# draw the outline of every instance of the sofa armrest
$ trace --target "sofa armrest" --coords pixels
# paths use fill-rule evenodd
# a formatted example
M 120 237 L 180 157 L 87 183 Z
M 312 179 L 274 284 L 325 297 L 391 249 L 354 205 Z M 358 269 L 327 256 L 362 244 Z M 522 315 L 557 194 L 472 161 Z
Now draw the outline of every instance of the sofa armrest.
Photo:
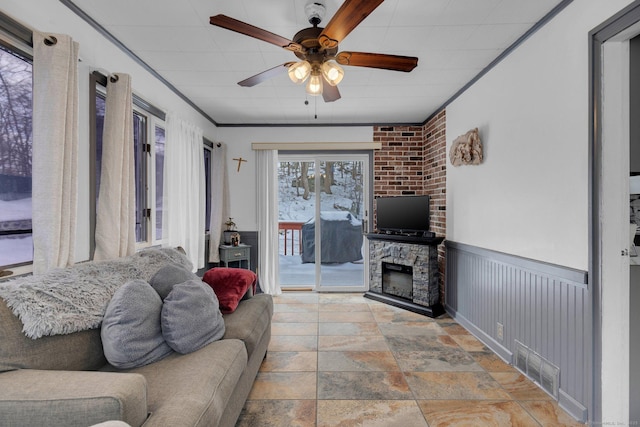
M 142 425 L 147 417 L 147 384 L 145 378 L 138 374 L 86 371 L 25 370 L 8 371 L 0 374 L 0 425 L 25 426 L 85 426 L 111 420 L 121 420 L 135 427 Z

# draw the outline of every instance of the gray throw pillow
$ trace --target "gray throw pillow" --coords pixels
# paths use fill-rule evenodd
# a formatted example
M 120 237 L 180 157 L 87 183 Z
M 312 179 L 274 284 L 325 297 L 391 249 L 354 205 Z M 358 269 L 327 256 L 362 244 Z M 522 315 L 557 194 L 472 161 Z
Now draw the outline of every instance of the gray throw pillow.
M 199 279 L 194 279 L 175 285 L 163 303 L 161 318 L 162 332 L 168 345 L 177 352 L 184 354 L 195 351 L 214 341 L 221 339 L 225 332 L 224 320 L 220 311 L 218 299 L 212 289 Z
M 193 279 L 198 279 L 198 276 L 180 265 L 171 263 L 159 269 L 150 280 L 150 284 L 159 294 L 163 301 L 171 291 L 174 285 Z
M 159 360 L 173 352 L 170 346 L 166 343 L 162 333 L 160 321 L 162 306 L 162 301 L 156 291 L 144 280 L 136 279 L 126 283 L 117 290 L 108 305 L 102 322 L 101 335 L 104 353 L 108 362 L 115 367 L 122 369 L 127 369 L 146 365 Z

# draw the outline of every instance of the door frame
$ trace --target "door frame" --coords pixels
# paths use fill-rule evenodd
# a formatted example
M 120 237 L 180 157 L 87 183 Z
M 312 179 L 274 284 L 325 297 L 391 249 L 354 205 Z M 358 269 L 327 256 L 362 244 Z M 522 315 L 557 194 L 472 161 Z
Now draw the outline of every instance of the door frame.
M 597 423 L 610 421 L 625 422 L 620 416 L 629 418 L 629 298 L 629 260 L 624 251 L 625 243 L 628 239 L 628 220 L 620 222 L 624 215 L 623 206 L 619 203 L 625 192 L 628 205 L 629 137 L 628 131 L 629 111 L 625 100 L 624 89 L 626 83 L 628 100 L 628 82 L 621 82 L 628 73 L 628 41 L 640 32 L 640 1 L 636 1 L 594 29 L 589 34 L 589 193 L 590 201 L 589 224 L 589 283 L 591 304 L 592 374 L 590 392 L 590 423 Z M 614 195 L 606 193 L 606 186 L 621 181 Z M 606 201 L 620 206 L 611 209 L 605 208 Z M 617 83 L 610 72 L 620 79 Z M 620 170 L 615 171 L 615 165 L 619 165 Z M 603 71 L 606 66 L 607 76 Z M 610 157 L 617 156 L 617 160 Z
M 316 170 L 319 166 L 319 162 L 349 160 L 363 162 L 363 187 L 363 202 L 364 206 L 363 233 L 371 232 L 371 222 L 369 218 L 372 212 L 373 172 L 373 150 L 368 150 L 315 150 L 311 151 L 278 151 L 278 162 L 285 161 L 304 161 L 301 159 L 307 159 L 314 162 Z M 369 277 L 368 273 L 369 257 L 367 241 L 364 237 L 363 242 L 363 286 L 322 286 L 320 274 L 322 266 L 318 261 L 322 250 L 316 250 L 315 275 L 313 290 L 320 292 L 366 292 L 369 288 Z M 320 233 L 320 227 L 315 227 L 315 241 L 321 246 Z M 320 188 L 320 175 L 316 174 L 314 184 L 315 188 Z M 316 203 L 315 217 L 319 218 L 320 203 Z M 321 198 L 321 193 L 317 191 L 315 197 Z

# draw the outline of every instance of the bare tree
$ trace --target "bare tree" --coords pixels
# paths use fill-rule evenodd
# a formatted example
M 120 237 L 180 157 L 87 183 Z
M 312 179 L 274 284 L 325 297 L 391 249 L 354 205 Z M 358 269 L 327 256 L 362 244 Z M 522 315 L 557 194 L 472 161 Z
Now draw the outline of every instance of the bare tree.
M 327 194 L 332 194 L 331 186 L 334 182 L 334 162 L 325 162 L 325 173 L 324 180 L 322 183 L 322 190 Z
M 302 185 L 304 189 L 303 199 L 305 200 L 309 200 L 310 198 L 309 182 L 308 177 L 308 172 L 309 166 L 308 162 L 302 162 L 301 167 L 301 179 Z
M 32 104 L 32 67 L 30 63 L 5 51 L 0 49 L 0 174 L 18 177 L 31 177 L 32 136 L 32 120 L 31 116 Z

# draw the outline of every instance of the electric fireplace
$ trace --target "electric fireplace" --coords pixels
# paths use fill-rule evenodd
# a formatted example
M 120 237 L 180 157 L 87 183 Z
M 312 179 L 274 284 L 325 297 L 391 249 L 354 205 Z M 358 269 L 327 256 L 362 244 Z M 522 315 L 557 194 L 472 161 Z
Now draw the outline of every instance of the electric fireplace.
M 440 290 L 439 281 L 437 245 L 443 241 L 443 237 L 408 236 L 372 233 L 368 234 L 370 271 L 369 290 L 365 293 L 365 297 L 432 317 L 436 317 L 444 312 L 439 297 Z

